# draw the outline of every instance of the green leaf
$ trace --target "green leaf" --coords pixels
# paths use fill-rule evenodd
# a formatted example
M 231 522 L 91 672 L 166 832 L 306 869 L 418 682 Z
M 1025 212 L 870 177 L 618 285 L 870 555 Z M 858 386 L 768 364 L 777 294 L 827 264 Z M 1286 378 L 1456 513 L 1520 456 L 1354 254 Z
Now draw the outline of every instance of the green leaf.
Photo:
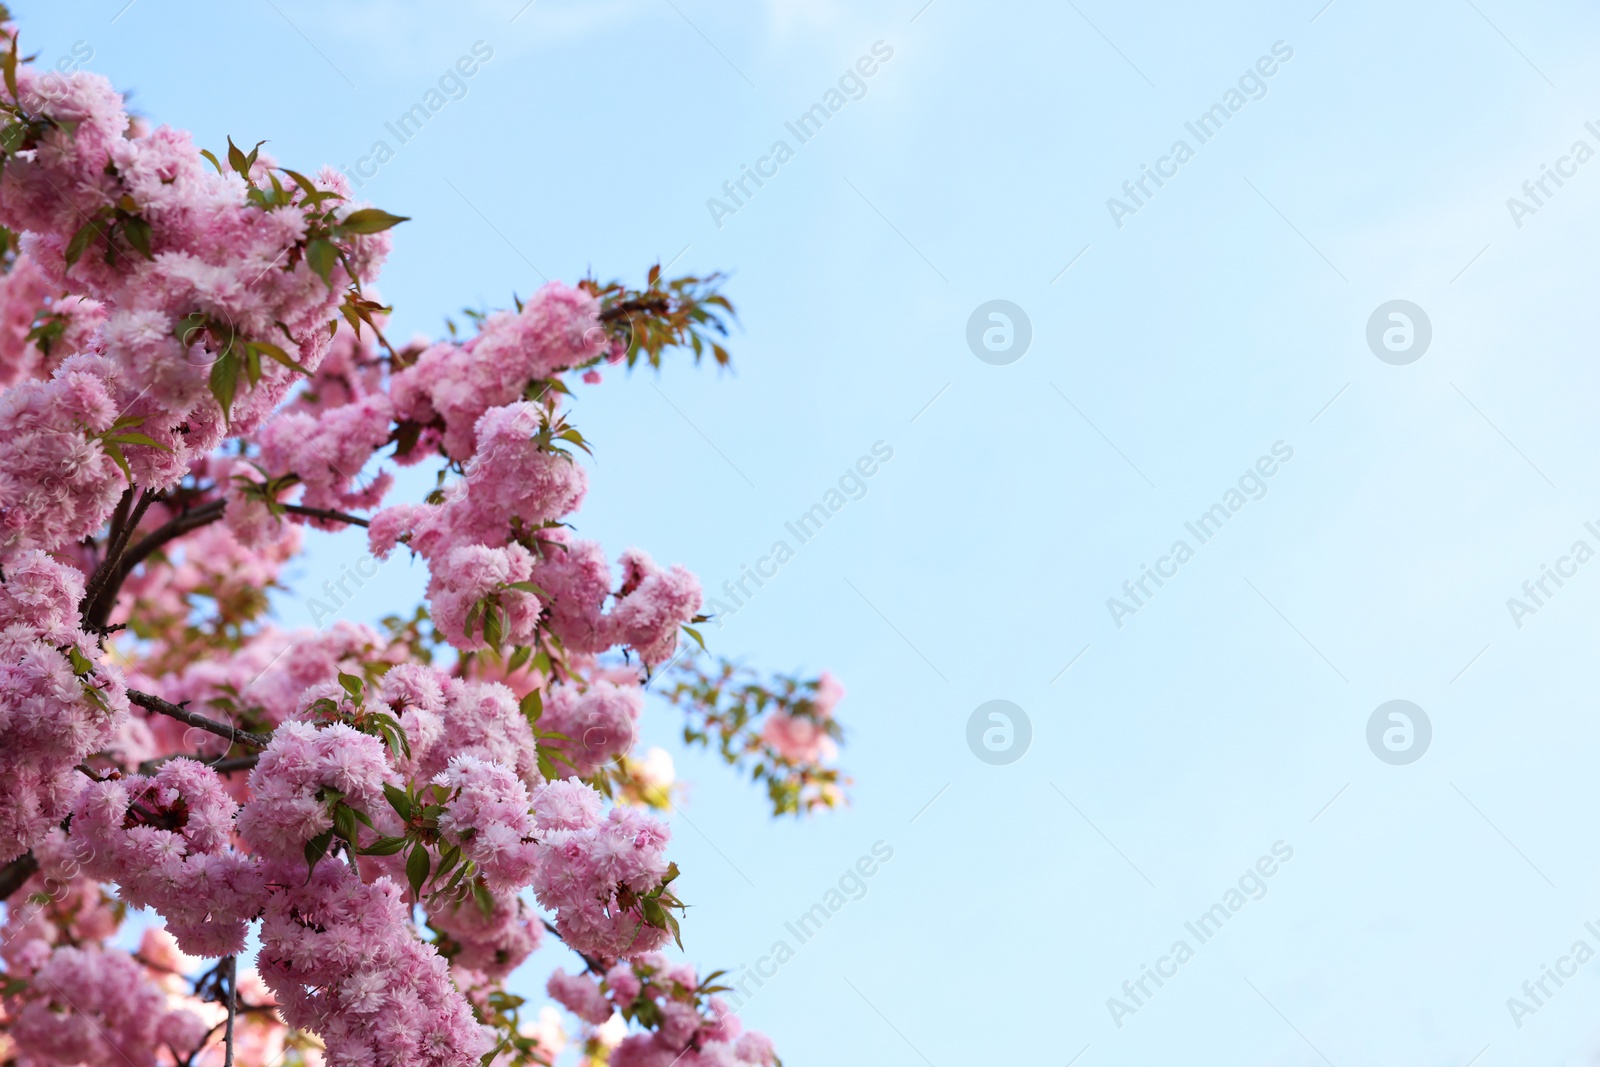
M 548 600 L 554 600 L 553 595 L 543 588 L 530 580 L 507 583 L 506 588 L 540 596 Z
M 221 409 L 226 423 L 231 424 L 231 409 L 237 392 L 239 372 L 239 359 L 230 351 L 218 357 L 212 365 L 209 377 L 209 386 Z
M 386 797 L 393 808 L 403 821 L 409 822 L 412 815 L 412 803 L 405 791 L 394 785 L 385 783 L 383 789 Z
M 296 171 L 285 168 L 284 172 L 296 183 L 305 195 L 307 201 L 315 205 L 325 198 L 341 198 L 338 194 L 318 189 L 314 183 L 304 175 Z
M 109 437 L 105 440 L 121 445 L 136 445 L 155 448 L 164 451 L 173 451 L 170 447 L 159 442 L 142 433 L 134 432 L 128 432 Z
M 133 478 L 130 467 L 119 445 L 112 441 L 108 440 L 102 442 L 103 450 L 119 467 L 123 472 L 129 484 L 133 484 Z
M 332 289 L 331 272 L 337 260 L 338 250 L 331 242 L 324 238 L 317 238 L 309 242 L 306 251 L 306 260 L 316 274 Z
M 494 909 L 494 902 L 493 897 L 485 884 L 481 881 L 473 882 L 472 893 L 475 901 L 485 920 L 491 919 Z
M 519 705 L 520 710 L 525 719 L 532 725 L 537 724 L 543 713 L 542 697 L 539 689 L 534 689 L 522 698 Z
M 201 149 L 200 154 L 212 164 L 219 175 L 224 173 L 222 165 L 214 154 L 210 151 L 206 149 Z
M 308 376 L 312 373 L 309 369 L 298 362 L 288 355 L 286 351 L 277 345 L 266 342 L 250 342 L 249 347 L 285 366 Z
M 122 231 L 131 246 L 146 258 L 153 260 L 154 256 L 151 249 L 152 228 L 149 222 L 138 216 L 131 216 L 121 221 Z
M 406 847 L 409 840 L 405 837 L 398 837 L 384 836 L 378 838 L 369 845 L 359 850 L 363 855 L 387 856 L 396 854 Z
M 325 856 L 332 842 L 333 836 L 333 830 L 327 830 L 307 841 L 304 847 L 304 853 L 308 863 L 308 870 L 315 867 L 318 862 Z
M 259 354 L 254 348 L 246 344 L 243 350 L 242 362 L 245 369 L 247 381 L 252 388 L 259 382 L 261 374 L 261 366 Z
M 482 630 L 484 642 L 491 647 L 498 649 L 501 645 L 503 638 L 503 610 L 497 602 L 485 609 Z
M 441 852 L 439 860 L 435 870 L 435 877 L 442 878 L 454 867 L 461 857 L 461 851 L 458 845 L 451 845 Z
M 228 140 L 228 159 L 230 167 L 242 176 L 248 178 L 249 162 L 245 154 L 238 147 L 234 145 L 229 135 Z
M 701 634 L 697 629 L 687 626 L 681 628 L 698 643 L 702 651 L 706 651 L 706 647 L 705 642 Z
M 469 862 L 457 868 L 454 875 L 443 889 L 434 891 L 436 895 L 446 898 L 453 898 L 458 887 L 466 876 L 471 875 L 475 868 L 473 864 Z
M 192 345 L 199 342 L 196 338 L 196 334 L 202 333 L 206 330 L 207 324 L 205 316 L 197 311 L 181 318 L 174 331 L 174 335 L 184 346 Z
M 413 847 L 407 859 L 406 872 L 414 900 L 420 900 L 422 888 L 428 878 L 431 860 L 426 849 L 419 841 Z
M 349 696 L 353 702 L 361 703 L 364 684 L 361 678 L 341 672 L 338 675 L 338 680 L 344 690 Z
M 17 78 L 18 48 L 17 34 L 11 36 L 10 47 L 0 58 L 0 64 L 3 68 L 5 84 L 13 101 L 20 101 Z
M 71 267 L 82 255 L 91 241 L 98 233 L 98 224 L 96 220 L 92 219 L 78 228 L 69 240 L 64 253 L 64 259 L 67 267 Z
M 344 840 L 353 844 L 356 840 L 357 826 L 353 810 L 340 802 L 333 807 L 332 814 L 335 834 Z
M 405 221 L 409 221 L 409 217 L 396 216 L 377 208 L 365 208 L 353 212 L 340 221 L 339 225 L 348 232 L 358 234 L 369 234 L 381 232 Z

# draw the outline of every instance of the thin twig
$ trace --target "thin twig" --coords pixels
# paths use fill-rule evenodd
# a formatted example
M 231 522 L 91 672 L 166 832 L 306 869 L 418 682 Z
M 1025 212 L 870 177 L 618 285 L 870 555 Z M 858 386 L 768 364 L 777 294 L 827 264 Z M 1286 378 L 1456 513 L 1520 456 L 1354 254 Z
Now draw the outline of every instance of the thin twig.
M 310 507 L 294 504 L 280 504 L 281 509 L 291 513 L 364 527 L 369 526 L 369 520 L 332 510 Z
M 201 755 L 179 753 L 160 757 L 145 761 L 139 765 L 138 772 L 143 775 L 152 776 L 165 764 L 176 759 L 189 759 L 203 764 L 220 774 L 224 774 L 253 769 L 259 761 L 260 752 L 255 752 L 244 756 L 231 757 L 223 756 L 208 760 Z
M 168 716 L 191 726 L 205 730 L 239 744 L 263 750 L 270 742 L 270 737 L 242 730 L 227 724 L 213 720 L 156 696 L 135 690 L 128 690 L 128 697 L 131 702 L 149 711 Z
M 602 976 L 607 970 L 602 960 L 580 951 L 567 945 L 582 958 L 588 970 Z M 557 928 L 548 919 L 541 919 L 542 924 L 545 929 L 559 940 L 567 944 Z
M 236 1012 L 237 970 L 237 957 L 230 955 L 227 960 L 227 1007 L 228 1011 L 225 1035 L 225 1050 L 224 1067 L 232 1067 L 234 1056 L 234 1024 Z

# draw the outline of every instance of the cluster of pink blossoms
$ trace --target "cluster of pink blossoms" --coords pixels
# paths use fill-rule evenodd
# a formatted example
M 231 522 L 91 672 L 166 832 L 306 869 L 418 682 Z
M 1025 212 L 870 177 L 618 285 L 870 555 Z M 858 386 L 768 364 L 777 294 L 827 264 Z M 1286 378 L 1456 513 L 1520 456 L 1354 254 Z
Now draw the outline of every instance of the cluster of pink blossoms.
M 260 465 L 274 475 L 293 474 L 305 488 L 299 503 L 309 507 L 345 511 L 372 508 L 382 501 L 394 478 L 384 471 L 364 485 L 352 485 L 378 450 L 388 443 L 392 418 L 392 408 L 386 395 L 378 392 L 317 414 L 284 410 L 256 433 Z M 336 523 L 314 520 L 325 528 L 340 528 Z
M 78 296 L 62 296 L 37 264 L 26 254 L 18 254 L 9 272 L 0 278 L 0 388 L 28 379 L 47 379 L 65 355 L 89 350 L 93 337 L 105 318 L 99 302 Z
M 87 1065 L 91 1067 L 157 1067 L 157 1045 L 171 1043 L 186 1053 L 196 1050 L 208 1030 L 189 1012 L 168 1012 L 166 996 L 130 956 L 114 950 L 68 947 L 57 950 L 28 978 L 39 995 L 24 1002 L 10 1028 L 11 1038 L 29 1062 L 56 1067 Z
M 399 886 L 387 878 L 365 885 L 349 865 L 324 861 L 307 874 L 304 864 L 267 864 L 268 881 L 298 888 L 272 894 L 266 904 L 260 932 L 262 950 L 258 967 L 275 994 L 287 1024 L 316 1032 L 326 1044 L 328 1067 L 370 1067 L 375 1064 L 471 1067 L 490 1045 L 465 1000 L 449 978 L 447 962 L 415 936 Z
M 540 782 L 535 738 L 529 722 L 520 709 L 517 695 L 503 684 L 456 678 L 434 668 L 404 663 L 388 671 L 380 682 L 379 697 L 399 713 L 411 743 L 413 758 L 406 766 L 417 781 L 429 781 L 448 767 L 453 758 L 469 756 L 510 769 L 519 781 L 530 787 Z
M 350 808 L 375 815 L 383 804 L 383 785 L 392 774 L 382 741 L 339 722 L 320 728 L 306 721 L 288 721 L 279 726 L 250 776 L 251 799 L 239 815 L 238 832 L 259 856 L 290 862 L 303 858 L 306 843 L 333 827 L 328 794 L 336 791 Z M 313 699 L 333 695 L 338 686 L 319 686 L 307 691 Z
M 328 168 L 308 178 L 229 145 L 225 167 L 180 132 L 132 120 L 106 79 L 82 72 L 51 80 L 22 60 L 0 94 L 0 225 L 19 236 L 0 255 L 0 865 L 37 862 L 0 929 L 0 1058 L 30 1067 L 218 1067 L 222 980 L 188 991 L 176 971 L 243 951 L 257 931 L 259 975 L 234 989 L 254 999 L 235 1050 L 243 1067 L 268 1067 L 293 1040 L 306 1064 L 465 1067 L 515 1043 L 490 991 L 539 946 L 545 919 L 571 949 L 607 967 L 604 980 L 557 975 L 549 992 L 593 1026 L 652 1002 L 661 1021 L 615 1047 L 615 1067 L 767 1067 L 772 1050 L 658 954 L 677 934 L 667 827 L 648 812 L 627 770 L 643 705 L 639 671 L 672 661 L 703 600 L 694 575 L 628 548 L 615 574 L 602 547 L 570 531 L 589 481 L 569 447 L 587 447 L 563 417 L 561 377 L 627 351 L 592 285 L 546 284 L 525 306 L 486 317 L 471 340 L 392 347 L 378 332 L 387 312 L 365 295 L 389 249 L 393 216 L 352 203 L 346 179 Z M 268 597 L 301 547 L 300 524 L 333 531 L 364 523 L 378 558 L 403 545 L 428 565 L 427 614 L 374 627 L 345 620 L 289 633 L 264 622 Z M 166 924 L 135 956 L 108 946 L 124 904 L 155 910 Z M 443 468 L 437 493 L 384 508 L 398 466 L 432 460 Z M 630 314 L 678 316 L 677 342 L 691 317 L 655 276 Z M 347 572 L 323 587 L 342 606 Z
M 598 678 L 582 693 L 570 685 L 552 689 L 541 724 L 548 731 L 562 737 L 550 744 L 562 753 L 577 776 L 587 778 L 611 761 L 631 751 L 637 734 L 636 724 L 643 710 L 643 694 L 637 686 L 623 686 Z
M 74 806 L 70 840 L 86 874 L 118 883 L 121 898 L 136 906 L 154 908 L 167 919 L 167 928 L 184 952 L 217 957 L 242 950 L 248 921 L 255 916 L 265 891 L 254 858 L 228 847 L 237 806 L 214 771 L 198 762 L 181 758 L 168 761 L 152 779 L 137 775 L 85 785 Z
M 548 607 L 550 625 L 574 652 L 595 653 L 619 644 L 632 648 L 647 665 L 665 662 L 677 647 L 679 627 L 692 620 L 703 602 L 698 581 L 680 566 L 663 572 L 643 551 L 629 550 L 622 558 L 623 579 L 609 614 L 601 613 L 611 595 L 609 567 L 581 548 L 585 558 L 576 564 L 569 558 L 575 549 L 559 531 L 543 531 L 578 508 L 588 485 L 583 471 L 566 453 L 539 446 L 534 437 L 550 420 L 550 408 L 523 401 L 487 410 L 475 423 L 478 450 L 465 467 L 465 478 L 448 488 L 439 504 L 397 505 L 381 512 L 371 521 L 370 540 L 373 553 L 383 559 L 401 542 L 428 561 L 430 573 L 429 599 L 441 632 L 457 647 L 469 651 L 490 645 L 482 622 L 491 616 L 500 640 L 512 644 L 528 644 Z M 552 603 L 544 605 L 535 590 L 543 590 Z
M 668 837 L 667 827 L 636 809 L 613 807 L 602 816 L 602 797 L 591 787 L 572 779 L 542 785 L 533 794 L 536 822 L 545 846 L 539 853 L 532 883 L 540 903 L 556 912 L 555 924 L 564 941 L 581 952 L 604 957 L 630 957 L 663 947 L 671 937 L 666 929 L 647 923 L 638 899 L 659 887 L 669 871 L 664 852 Z
M 746 1031 L 721 998 L 706 992 L 692 964 L 672 964 L 660 953 L 646 953 L 631 961 L 617 963 L 597 978 L 587 974 L 569 975 L 558 970 L 548 981 L 547 992 L 576 1016 L 594 1026 L 605 1024 L 615 1013 L 626 1019 L 649 1017 L 652 1028 L 626 1036 L 611 1054 L 611 1067 L 669 1067 L 678 1062 L 695 1067 L 770 1067 L 777 1062 L 772 1042 L 761 1032 Z
M 816 764 L 836 757 L 838 749 L 837 743 L 826 733 L 825 726 L 834 708 L 844 695 L 843 686 L 830 674 L 823 671 L 806 715 L 775 713 L 769 717 L 763 727 L 761 739 L 779 755 L 795 764 Z
M 249 432 L 268 418 L 293 386 L 294 371 L 267 359 L 252 387 L 239 388 L 224 412 L 213 390 L 213 364 L 224 358 L 240 360 L 246 343 L 271 344 L 313 370 L 329 347 L 327 324 L 348 281 L 374 276 L 390 245 L 387 233 L 333 233 L 338 254 L 324 280 L 312 262 L 310 230 L 322 204 L 300 189 L 272 204 L 250 200 L 244 176 L 212 170 L 186 135 L 166 128 L 144 133 L 131 125 L 119 96 L 103 77 L 79 72 L 40 92 L 40 72 L 25 65 L 18 72 L 19 98 L 39 103 L 29 141 L 8 156 L 0 182 L 0 223 L 20 234 L 25 257 L 49 287 L 93 300 L 106 316 L 86 348 L 106 358 L 68 358 L 49 383 L 21 383 L 0 406 L 0 472 L 30 472 L 28 489 L 81 466 L 85 472 L 53 488 L 57 499 L 46 513 L 34 512 L 41 495 L 0 488 L 0 525 L 30 527 L 32 536 L 16 543 L 52 548 L 93 532 L 109 516 L 126 481 L 94 437 L 120 417 L 137 426 L 142 440 L 124 448 L 134 480 L 148 488 L 170 488 L 229 433 Z M 326 170 L 310 183 L 316 191 L 344 195 L 349 191 L 338 172 Z M 271 161 L 251 157 L 251 179 L 266 179 Z
M 598 320 L 600 305 L 590 294 L 553 281 L 537 291 L 518 313 L 500 312 L 488 317 L 476 337 L 461 345 L 444 342 L 428 347 L 413 364 L 395 375 L 390 391 L 398 417 L 430 428 L 425 443 L 438 443 L 449 458 L 463 462 L 479 450 L 480 419 L 488 410 L 520 401 L 529 382 L 548 379 L 565 370 L 582 365 L 605 351 L 610 343 Z
M 73 843 L 56 829 L 34 850 L 41 869 L 26 883 L 27 900 L 9 904 L 5 924 L 0 929 L 0 958 L 10 979 L 25 980 L 24 987 L 7 995 L 0 1017 L 9 1016 L 8 1035 L 22 1063 L 42 1067 L 120 1067 L 127 1064 L 154 1067 L 160 1045 L 186 1056 L 201 1047 L 209 1028 L 192 1010 L 171 1000 L 146 965 L 120 950 L 97 945 L 115 932 L 120 920 L 113 902 L 94 881 L 83 875 Z
M 103 660 L 98 644 L 78 627 L 77 605 L 85 593 L 82 574 L 33 549 L 11 557 L 0 568 L 0 740 L 0 863 L 16 858 L 61 821 L 83 779 L 73 768 L 91 754 L 108 746 L 129 709 L 121 671 Z
M 63 362 L 50 380 L 21 382 L 0 394 L 0 560 L 27 549 L 53 550 L 96 533 L 115 506 L 127 482 L 97 436 L 108 432 L 118 417 L 120 389 L 112 362 L 92 355 L 76 355 Z
M 527 787 L 510 768 L 468 755 L 454 757 L 447 768 L 434 777 L 434 783 L 450 791 L 437 824 L 441 834 L 458 845 L 467 859 L 477 864 L 490 890 L 513 890 L 532 883 L 535 863 L 534 824 Z

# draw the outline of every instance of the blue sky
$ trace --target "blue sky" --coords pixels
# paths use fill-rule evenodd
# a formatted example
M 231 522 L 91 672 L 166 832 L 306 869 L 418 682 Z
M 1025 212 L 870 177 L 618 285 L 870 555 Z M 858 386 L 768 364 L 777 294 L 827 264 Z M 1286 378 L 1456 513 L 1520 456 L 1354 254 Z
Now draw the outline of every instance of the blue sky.
M 617 552 L 634 543 L 720 587 L 880 440 L 894 456 L 737 616 L 707 633 L 715 650 L 778 669 L 832 669 L 844 682 L 853 807 L 806 823 L 770 824 L 756 792 L 698 755 L 678 753 L 693 790 L 674 826 L 691 955 L 706 966 L 751 965 L 878 840 L 894 854 L 744 1010 L 792 1064 L 973 1062 L 1520 1065 L 1582 1063 L 1599 1046 L 1600 961 L 1588 962 L 1515 1019 L 1506 1002 L 1600 928 L 1593 769 L 1599 750 L 1593 660 L 1600 563 L 1585 564 L 1518 620 L 1506 603 L 1600 526 L 1594 303 L 1600 160 L 1575 161 L 1575 141 L 1600 151 L 1595 12 L 1581 4 L 1456 0 L 1177 4 L 637 0 L 461 0 L 458 4 L 98 1 L 17 6 L 25 46 L 49 64 L 79 43 L 140 108 L 212 145 L 261 139 L 287 164 L 352 166 L 480 40 L 493 55 L 361 189 L 383 208 L 409 216 L 381 286 L 403 332 L 435 333 L 461 306 L 500 307 L 549 278 L 724 270 L 741 316 L 731 375 L 679 362 L 582 392 L 573 417 L 599 448 L 580 529 Z M 1281 441 L 1293 456 L 1119 628 L 1106 605 Z M 967 718 L 990 699 L 1013 700 L 1031 719 L 1032 743 L 1020 761 L 991 766 L 967 748 Z M 1433 725 L 1422 759 L 1391 766 L 1367 748 L 1367 719 L 1389 699 L 1415 701 Z M 981 362 L 965 342 L 969 315 L 994 298 L 1023 308 L 1033 340 L 1015 363 Z M 1373 310 L 1398 298 L 1424 309 L 1433 340 L 1414 363 L 1380 361 L 1365 340 Z M 1186 929 L 1279 842 L 1294 853 L 1203 946 Z M 804 145 L 786 130 L 880 42 L 893 53 Z M 1277 46 L 1291 52 L 1204 144 L 1187 129 Z M 398 562 L 346 608 L 372 620 L 415 599 L 421 576 Z M 1108 1000 L 1187 937 L 1194 957 L 1115 1021 Z M 731 216 L 706 204 L 764 156 L 783 138 L 794 152 Z M 1194 153 L 1127 215 L 1106 204 L 1183 139 Z M 361 554 L 359 539 L 320 538 L 312 584 Z M 672 712 L 655 708 L 645 737 L 671 746 Z M 284 623 L 309 623 L 304 602 L 281 599 Z M 1528 198 L 1545 165 L 1569 174 Z

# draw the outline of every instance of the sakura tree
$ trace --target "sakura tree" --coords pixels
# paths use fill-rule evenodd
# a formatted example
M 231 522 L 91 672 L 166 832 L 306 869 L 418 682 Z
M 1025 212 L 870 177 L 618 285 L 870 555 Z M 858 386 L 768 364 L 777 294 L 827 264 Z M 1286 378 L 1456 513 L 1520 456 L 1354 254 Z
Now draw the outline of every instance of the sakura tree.
M 573 969 L 548 976 L 547 993 L 579 1021 L 570 1041 L 582 1061 L 629 1067 L 773 1065 L 773 1044 L 726 1010 L 716 977 L 665 953 L 686 940 L 663 812 L 674 803 L 671 758 L 635 745 L 649 681 L 685 716 L 683 735 L 765 784 L 776 815 L 839 804 L 833 679 L 767 678 L 699 656 L 702 591 L 693 574 L 629 547 L 613 569 L 608 549 L 577 535 L 589 445 L 565 414 L 571 388 L 599 384 L 602 364 L 659 366 L 674 349 L 723 364 L 730 307 L 714 277 L 665 280 L 652 268 L 645 286 L 552 282 L 509 310 L 474 317 L 472 335 L 395 343 L 373 287 L 400 217 L 356 202 L 339 172 L 299 173 L 254 150 L 202 151 L 184 133 L 131 116 L 104 77 L 37 71 L 7 21 L 0 112 L 0 894 L 0 1060 L 26 1065 L 549 1065 L 568 1040 L 566 1016 L 507 993 L 504 981 L 548 935 L 572 949 Z M 273 624 L 266 590 L 280 588 L 305 526 L 334 532 L 363 527 L 375 558 L 409 554 L 428 568 L 426 603 L 377 627 L 345 621 L 293 632 Z M 436 470 L 436 488 L 417 499 L 394 499 L 398 467 Z M 132 953 L 114 946 L 129 907 L 159 916 Z

